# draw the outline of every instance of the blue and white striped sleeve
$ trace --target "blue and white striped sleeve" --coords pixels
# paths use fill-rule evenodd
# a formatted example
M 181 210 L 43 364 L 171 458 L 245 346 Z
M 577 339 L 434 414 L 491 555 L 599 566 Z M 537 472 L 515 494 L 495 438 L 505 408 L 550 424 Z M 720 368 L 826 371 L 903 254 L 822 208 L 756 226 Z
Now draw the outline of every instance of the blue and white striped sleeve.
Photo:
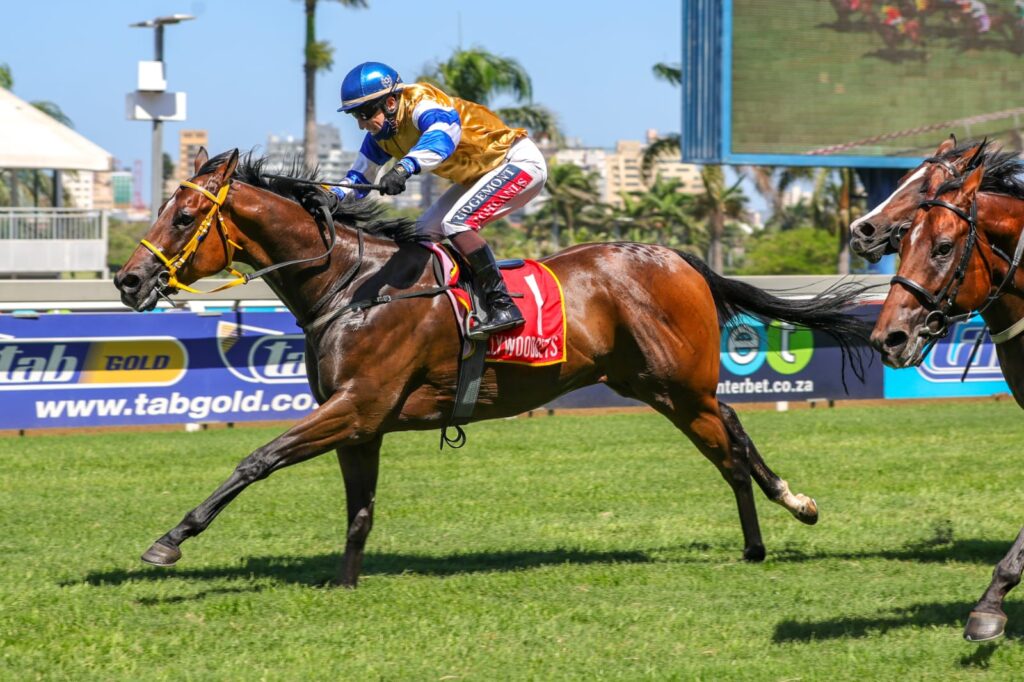
M 421 133 L 419 140 L 401 161 L 408 167 L 410 161 L 413 166 L 410 170 L 417 173 L 423 170 L 432 170 L 445 161 L 453 153 L 461 138 L 461 121 L 458 113 L 454 108 L 444 106 L 432 100 L 423 100 L 413 110 L 413 121 L 416 127 Z
M 346 182 L 357 184 L 370 184 L 376 177 L 381 167 L 391 158 L 376 142 L 371 135 L 367 134 L 364 139 L 355 161 L 353 165 L 344 178 Z M 358 199 L 362 199 L 368 194 L 368 190 L 350 190 L 340 187 L 332 187 L 331 191 L 344 201 L 350 195 Z

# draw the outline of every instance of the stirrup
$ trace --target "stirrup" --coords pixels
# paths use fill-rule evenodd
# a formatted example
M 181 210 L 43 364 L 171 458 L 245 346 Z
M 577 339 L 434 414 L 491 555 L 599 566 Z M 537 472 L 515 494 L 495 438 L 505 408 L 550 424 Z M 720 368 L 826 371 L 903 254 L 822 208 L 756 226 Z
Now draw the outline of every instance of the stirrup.
M 514 316 L 510 319 L 500 322 L 495 322 L 490 318 L 484 322 L 479 322 L 476 326 L 472 326 L 468 329 L 467 336 L 470 340 L 477 341 L 482 341 L 497 333 L 518 327 L 526 322 L 520 311 L 516 310 L 519 314 Z M 470 322 L 481 319 L 474 314 L 470 316 Z

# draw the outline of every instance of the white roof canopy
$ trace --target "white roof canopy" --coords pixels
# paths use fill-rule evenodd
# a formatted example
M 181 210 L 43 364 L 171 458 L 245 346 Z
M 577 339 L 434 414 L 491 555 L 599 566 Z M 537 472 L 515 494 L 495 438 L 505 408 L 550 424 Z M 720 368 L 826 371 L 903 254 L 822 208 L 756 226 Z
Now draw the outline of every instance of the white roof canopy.
M 112 169 L 112 155 L 83 136 L 17 97 L 7 90 L 0 88 L 0 168 L 13 169 L 50 169 L 106 171 Z

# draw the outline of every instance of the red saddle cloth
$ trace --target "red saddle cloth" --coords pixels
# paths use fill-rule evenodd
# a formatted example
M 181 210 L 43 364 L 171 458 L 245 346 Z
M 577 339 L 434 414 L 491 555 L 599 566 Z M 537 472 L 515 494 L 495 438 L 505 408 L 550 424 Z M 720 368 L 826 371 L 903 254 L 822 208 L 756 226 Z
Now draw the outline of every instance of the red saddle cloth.
M 489 338 L 485 358 L 489 362 L 500 362 L 536 366 L 545 366 L 566 361 L 566 326 L 563 291 L 557 278 L 548 267 L 534 260 L 525 260 L 522 265 L 501 270 L 508 290 L 525 319 L 525 324 L 517 328 L 493 335 Z M 467 312 L 472 309 L 469 294 L 460 287 L 450 291 L 460 329 L 463 333 L 464 347 L 472 343 L 465 336 Z M 443 270 L 447 275 L 449 285 L 456 285 L 459 275 L 459 267 L 441 247 L 431 243 L 429 247 L 441 260 Z

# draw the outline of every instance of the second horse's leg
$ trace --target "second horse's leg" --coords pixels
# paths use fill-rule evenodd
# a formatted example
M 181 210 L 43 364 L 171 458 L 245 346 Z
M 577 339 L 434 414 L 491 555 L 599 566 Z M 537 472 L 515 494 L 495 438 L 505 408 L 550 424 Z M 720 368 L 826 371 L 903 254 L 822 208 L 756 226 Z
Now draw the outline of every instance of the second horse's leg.
M 1002 609 L 1002 604 L 1006 594 L 1018 584 L 1024 571 L 1024 528 L 1022 528 L 1010 550 L 994 569 L 992 581 L 980 600 L 971 612 L 964 630 L 964 638 L 969 641 L 980 642 L 991 640 L 1002 635 L 1007 618 Z
M 344 587 L 355 588 L 361 569 L 366 541 L 372 528 L 375 491 L 378 477 L 379 459 L 382 437 L 378 436 L 371 441 L 360 445 L 338 448 L 338 457 L 345 483 L 348 525 L 344 555 L 340 567 L 337 582 Z
M 719 409 L 735 447 L 740 451 L 736 454 L 746 459 L 753 476 L 769 500 L 782 506 L 792 513 L 795 518 L 809 525 L 815 524 L 818 519 L 818 510 L 815 500 L 803 494 L 791 492 L 787 482 L 776 475 L 766 464 L 742 426 L 734 409 L 726 403 L 719 401 Z

